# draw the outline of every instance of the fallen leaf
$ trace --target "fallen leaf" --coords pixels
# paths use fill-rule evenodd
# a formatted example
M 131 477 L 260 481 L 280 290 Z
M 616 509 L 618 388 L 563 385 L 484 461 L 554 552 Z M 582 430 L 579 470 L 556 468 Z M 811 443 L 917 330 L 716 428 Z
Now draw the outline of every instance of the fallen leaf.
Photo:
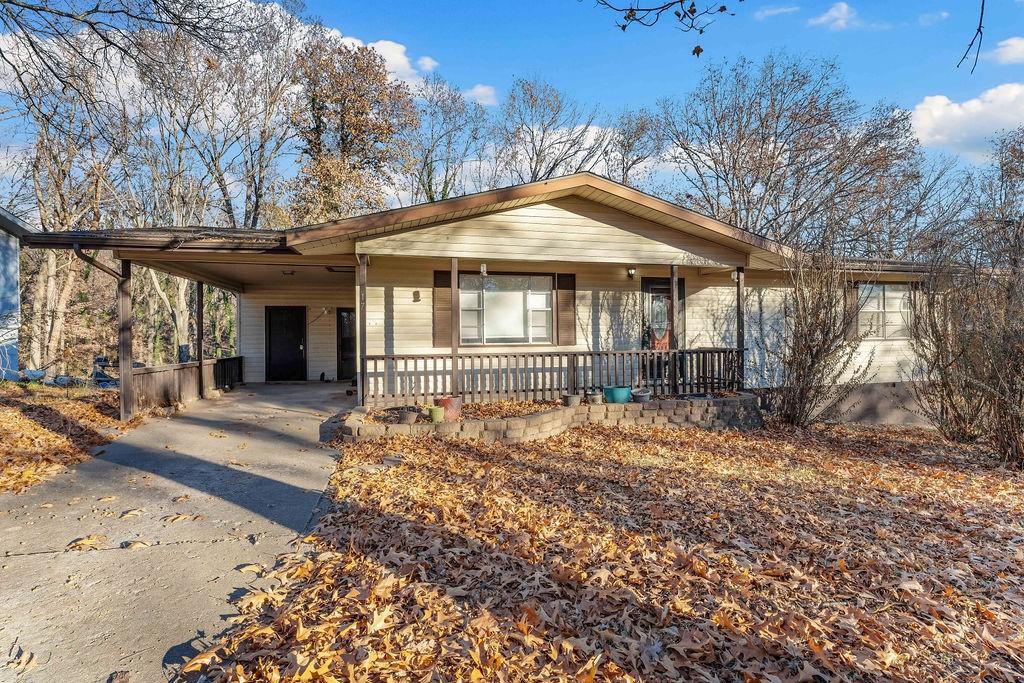
M 90 550 L 99 548 L 101 543 L 106 542 L 107 536 L 100 534 L 94 534 L 76 539 L 69 543 L 66 547 L 67 550 Z

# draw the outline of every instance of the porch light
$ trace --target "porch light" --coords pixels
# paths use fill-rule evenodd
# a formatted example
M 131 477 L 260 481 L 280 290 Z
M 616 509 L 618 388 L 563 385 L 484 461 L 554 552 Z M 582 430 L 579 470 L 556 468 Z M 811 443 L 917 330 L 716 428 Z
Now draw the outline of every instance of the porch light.
M 636 267 L 631 266 L 627 268 L 627 275 L 629 279 L 634 279 L 636 275 Z
M 487 267 L 486 263 L 481 263 L 480 268 L 480 275 L 482 276 L 486 276 L 487 274 Z

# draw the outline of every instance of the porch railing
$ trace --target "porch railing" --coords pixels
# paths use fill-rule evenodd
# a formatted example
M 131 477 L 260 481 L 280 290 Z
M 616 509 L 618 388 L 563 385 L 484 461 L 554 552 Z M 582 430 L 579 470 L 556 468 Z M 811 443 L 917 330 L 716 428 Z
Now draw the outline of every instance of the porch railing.
M 575 393 L 598 389 L 604 386 L 626 386 L 651 389 L 654 394 L 693 394 L 742 388 L 742 352 L 735 348 L 699 348 L 680 350 L 649 350 L 590 352 L 474 353 L 455 356 L 454 368 L 451 354 L 421 355 L 412 354 L 367 356 L 363 382 L 364 404 L 375 406 L 402 405 L 429 401 L 436 396 L 453 394 L 463 396 L 468 403 L 507 399 L 524 400 L 548 400 L 557 398 L 566 392 Z

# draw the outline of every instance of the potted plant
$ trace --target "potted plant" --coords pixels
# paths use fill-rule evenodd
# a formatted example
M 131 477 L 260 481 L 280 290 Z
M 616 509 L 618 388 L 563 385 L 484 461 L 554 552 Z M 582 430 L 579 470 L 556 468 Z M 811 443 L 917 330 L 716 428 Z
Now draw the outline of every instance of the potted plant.
M 604 388 L 604 394 L 605 400 L 609 403 L 625 403 L 629 401 L 631 394 L 630 387 L 622 385 L 624 386 L 608 386 Z
M 632 397 L 635 402 L 641 403 L 645 403 L 650 401 L 652 397 L 652 391 L 648 388 L 638 388 L 632 390 Z
M 446 408 L 442 406 L 430 406 L 429 411 L 430 421 L 436 425 L 445 421 Z
M 462 398 L 455 396 L 443 396 L 435 399 L 434 404 L 444 409 L 444 421 L 451 422 L 458 422 L 461 418 Z
M 604 402 L 604 397 L 602 393 L 598 390 L 592 390 L 588 391 L 586 396 L 588 404 L 594 405 L 598 405 Z
M 567 393 L 562 395 L 562 401 L 564 406 L 571 407 L 575 407 L 581 404 L 582 397 L 578 394 L 571 394 Z
M 415 423 L 419 416 L 419 411 L 413 408 L 405 408 L 399 411 L 399 423 L 410 425 Z

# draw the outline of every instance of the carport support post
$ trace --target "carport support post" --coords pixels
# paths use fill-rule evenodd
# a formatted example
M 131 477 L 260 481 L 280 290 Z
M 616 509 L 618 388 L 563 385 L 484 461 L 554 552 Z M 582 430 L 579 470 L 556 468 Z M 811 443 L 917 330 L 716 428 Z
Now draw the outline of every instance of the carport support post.
M 135 399 L 132 349 L 132 334 L 133 320 L 131 286 L 131 260 L 121 260 L 121 275 L 118 281 L 118 350 L 120 407 L 121 419 L 126 422 L 134 416 Z
M 205 284 L 197 280 L 196 285 L 195 312 L 196 328 L 196 355 L 198 363 L 197 390 L 199 399 L 205 398 L 204 373 L 204 294 Z
M 745 336 L 744 303 L 745 273 L 744 267 L 741 266 L 736 268 L 736 313 L 737 317 L 736 330 L 736 341 L 738 360 L 737 376 L 738 384 L 737 389 L 743 389 L 745 376 Z

